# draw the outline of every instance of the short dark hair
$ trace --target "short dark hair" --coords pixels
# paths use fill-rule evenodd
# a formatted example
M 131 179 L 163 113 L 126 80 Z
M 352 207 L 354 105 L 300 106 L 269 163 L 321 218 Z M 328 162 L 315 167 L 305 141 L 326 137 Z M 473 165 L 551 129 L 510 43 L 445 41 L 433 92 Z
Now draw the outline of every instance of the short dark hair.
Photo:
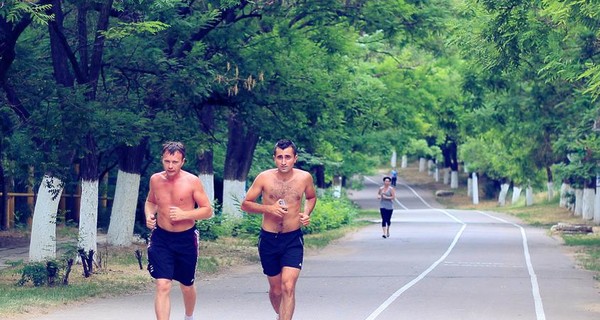
M 175 152 L 180 152 L 182 155 L 182 159 L 186 158 L 185 157 L 185 147 L 183 143 L 175 141 L 170 141 L 165 143 L 164 142 L 161 155 L 164 155 L 165 152 L 167 152 L 171 155 L 175 154 Z
M 273 150 L 273 155 L 275 155 L 277 148 L 284 150 L 285 149 L 291 146 L 293 150 L 294 155 L 298 154 L 297 153 L 297 149 L 296 146 L 291 140 L 287 139 L 281 139 L 276 142 L 276 143 Z
M 392 179 L 388 176 L 385 176 L 383 179 L 384 183 L 387 179 L 388 180 L 391 182 Z

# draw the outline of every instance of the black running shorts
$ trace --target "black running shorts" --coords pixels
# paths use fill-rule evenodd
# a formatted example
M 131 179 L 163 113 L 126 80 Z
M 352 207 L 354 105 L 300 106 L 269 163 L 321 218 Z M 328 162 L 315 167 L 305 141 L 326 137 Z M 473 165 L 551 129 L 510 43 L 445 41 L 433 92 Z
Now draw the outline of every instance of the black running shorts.
M 198 256 L 198 249 L 199 233 L 195 227 L 182 232 L 171 232 L 157 227 L 152 233 L 148 246 L 148 270 L 153 278 L 175 280 L 186 286 L 190 286 L 194 283 Z
M 285 233 L 274 233 L 261 230 L 259 238 L 258 249 L 264 274 L 268 276 L 274 276 L 279 275 L 283 267 L 291 267 L 301 269 L 303 260 L 303 235 L 301 229 Z

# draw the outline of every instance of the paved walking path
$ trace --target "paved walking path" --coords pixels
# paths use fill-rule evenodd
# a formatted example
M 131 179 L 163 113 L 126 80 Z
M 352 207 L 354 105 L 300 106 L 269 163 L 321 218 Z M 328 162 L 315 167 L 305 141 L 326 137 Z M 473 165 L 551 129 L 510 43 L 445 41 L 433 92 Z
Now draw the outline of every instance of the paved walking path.
M 600 320 L 600 294 L 592 273 L 579 269 L 558 240 L 547 235 L 544 229 L 521 226 L 518 220 L 511 216 L 474 210 L 448 210 L 440 207 L 429 192 L 421 192 L 403 183 L 397 186 L 397 207 L 392 218 L 391 237 L 383 240 L 378 222 L 350 234 L 317 253 L 306 256 L 301 276 L 298 283 L 295 319 L 300 320 L 511 320 L 520 319 L 543 320 Z M 200 278 L 198 282 L 198 301 L 196 319 L 227 319 L 266 320 L 275 318 L 268 299 L 268 285 L 258 263 L 212 279 Z M 34 318 L 40 320 L 153 319 L 153 294 L 149 292 L 131 296 L 96 300 Z M 351 197 L 364 208 L 377 209 L 379 204 L 375 198 L 380 177 L 369 177 L 363 190 L 350 192 Z M 172 294 L 172 319 L 183 319 L 181 295 L 176 288 Z

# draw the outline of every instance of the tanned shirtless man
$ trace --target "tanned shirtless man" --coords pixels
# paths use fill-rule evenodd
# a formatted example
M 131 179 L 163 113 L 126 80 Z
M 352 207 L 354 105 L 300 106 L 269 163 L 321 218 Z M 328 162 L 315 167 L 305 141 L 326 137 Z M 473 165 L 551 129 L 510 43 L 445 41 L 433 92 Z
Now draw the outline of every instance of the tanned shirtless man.
M 298 159 L 297 148 L 291 140 L 283 139 L 276 143 L 273 154 L 274 161 L 276 168 L 264 171 L 258 175 L 249 189 L 241 206 L 241 210 L 251 213 L 263 214 L 262 227 L 259 237 L 258 249 L 263 272 L 268 277 L 270 302 L 277 315 L 277 319 L 286 320 L 291 320 L 295 309 L 295 287 L 302 267 L 304 246 L 301 227 L 310 224 L 310 215 L 315 206 L 317 200 L 312 175 L 308 172 L 293 167 Z M 262 198 L 261 204 L 257 202 L 258 197 Z
M 152 232 L 148 246 L 148 269 L 155 282 L 156 289 L 155 302 L 156 320 L 170 320 L 170 293 L 173 279 L 178 281 L 182 292 L 185 310 L 185 320 L 192 320 L 196 301 L 196 290 L 194 284 L 198 251 L 199 234 L 195 226 L 196 220 L 212 218 L 213 213 L 211 205 L 200 180 L 197 176 L 181 169 L 185 161 L 185 146 L 179 142 L 168 142 L 163 145 L 162 154 L 162 163 L 164 171 L 151 175 L 149 191 L 145 204 L 146 225 Z

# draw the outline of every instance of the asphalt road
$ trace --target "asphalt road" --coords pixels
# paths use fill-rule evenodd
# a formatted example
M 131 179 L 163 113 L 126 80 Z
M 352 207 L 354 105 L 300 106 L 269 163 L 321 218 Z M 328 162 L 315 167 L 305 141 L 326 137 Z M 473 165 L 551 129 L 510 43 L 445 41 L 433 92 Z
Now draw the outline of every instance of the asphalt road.
M 500 214 L 477 211 L 447 210 L 440 207 L 428 193 L 413 189 L 400 181 L 397 187 L 397 201 L 389 238 L 382 239 L 379 221 L 351 234 L 320 251 L 306 256 L 302 273 L 298 283 L 295 320 L 369 320 L 470 319 L 485 320 L 513 319 L 600 320 L 600 290 L 591 273 L 575 267 L 574 261 L 557 238 L 549 237 L 545 230 L 522 226 L 514 218 Z M 196 319 L 276 319 L 268 301 L 267 282 L 257 265 L 243 268 L 215 279 L 199 279 Z M 133 296 L 97 300 L 35 318 L 43 320 L 98 319 L 154 319 L 152 292 Z M 381 177 L 370 177 L 365 182 L 365 189 L 350 194 L 360 206 L 377 209 L 376 189 Z M 184 319 L 181 296 L 176 287 L 172 296 L 172 319 Z

